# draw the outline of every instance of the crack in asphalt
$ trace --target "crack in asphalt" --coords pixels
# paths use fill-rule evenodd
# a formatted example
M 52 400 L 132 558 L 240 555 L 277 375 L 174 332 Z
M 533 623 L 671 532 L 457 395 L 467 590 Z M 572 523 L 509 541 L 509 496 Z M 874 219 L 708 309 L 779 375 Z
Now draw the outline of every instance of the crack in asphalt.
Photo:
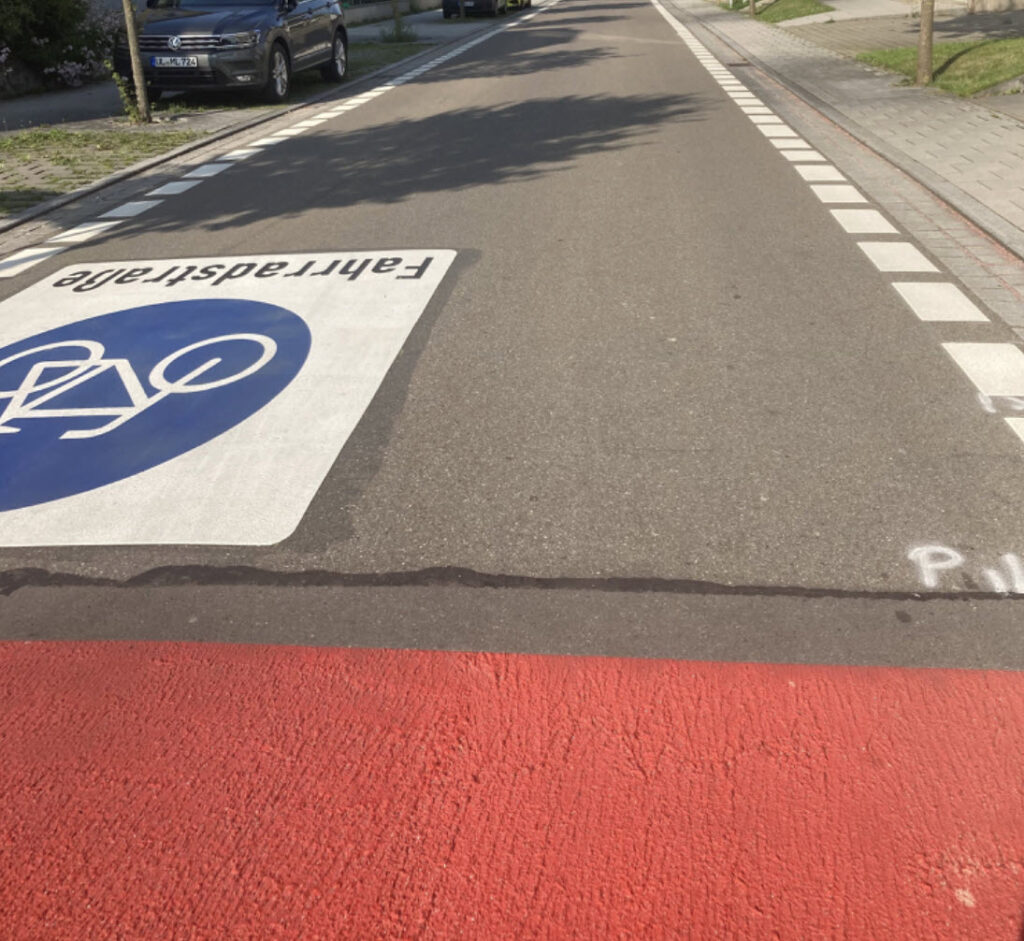
M 576 591 L 721 596 L 737 596 L 854 599 L 897 601 L 928 601 L 1024 600 L 1024 596 L 982 591 L 883 591 L 785 585 L 735 585 L 693 579 L 619 576 L 601 577 L 544 577 L 480 572 L 463 567 L 441 566 L 408 571 L 348 573 L 325 570 L 278 571 L 250 566 L 217 566 L 195 565 L 156 567 L 125 579 L 81 575 L 38 568 L 23 568 L 0 571 L 0 596 L 10 596 L 22 588 L 103 588 L 126 589 L 178 587 L 230 587 L 234 586 L 304 588 L 333 587 L 355 588 L 454 587 L 485 589 Z

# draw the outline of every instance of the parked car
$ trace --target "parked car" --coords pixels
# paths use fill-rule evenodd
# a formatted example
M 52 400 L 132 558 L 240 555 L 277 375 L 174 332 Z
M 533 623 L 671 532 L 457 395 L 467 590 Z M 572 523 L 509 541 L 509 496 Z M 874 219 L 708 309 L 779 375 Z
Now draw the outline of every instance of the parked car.
M 464 0 L 463 4 L 467 15 L 474 14 L 483 14 L 495 16 L 501 13 L 507 13 L 510 9 L 530 7 L 532 0 Z M 459 0 L 442 0 L 442 12 L 445 19 L 460 15 Z
M 138 15 L 140 48 L 147 87 L 155 99 L 163 92 L 197 89 L 250 88 L 260 90 L 267 101 L 280 102 L 288 96 L 293 72 L 319 66 L 326 80 L 341 81 L 346 75 L 348 64 L 348 40 L 341 0 L 147 0 L 147 9 Z M 126 77 L 133 74 L 127 44 L 123 39 L 114 50 L 114 70 Z

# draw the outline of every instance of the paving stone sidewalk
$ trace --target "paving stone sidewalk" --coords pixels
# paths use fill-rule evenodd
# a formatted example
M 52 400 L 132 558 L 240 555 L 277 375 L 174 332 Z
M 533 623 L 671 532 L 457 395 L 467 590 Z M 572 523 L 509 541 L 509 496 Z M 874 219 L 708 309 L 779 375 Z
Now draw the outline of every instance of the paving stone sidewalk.
M 934 90 L 897 85 L 894 76 L 862 65 L 787 31 L 726 11 L 701 0 L 667 0 L 687 20 L 706 27 L 772 73 L 855 136 L 920 181 L 1020 257 L 1024 258 L 1024 123 L 986 106 L 985 101 L 959 99 Z
M 907 12 L 902 14 L 840 19 L 810 23 L 797 22 L 792 24 L 785 21 L 778 25 L 790 34 L 850 57 L 871 49 L 909 47 L 916 46 L 921 22 Z M 1006 13 L 937 15 L 934 22 L 935 42 L 1014 38 L 1024 37 L 1024 11 L 1007 11 Z

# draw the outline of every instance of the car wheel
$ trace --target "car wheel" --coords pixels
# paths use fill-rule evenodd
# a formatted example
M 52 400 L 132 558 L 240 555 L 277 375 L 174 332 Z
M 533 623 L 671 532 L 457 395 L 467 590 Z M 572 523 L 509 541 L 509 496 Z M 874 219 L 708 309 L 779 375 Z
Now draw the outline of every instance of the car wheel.
M 340 30 L 335 32 L 332 44 L 331 60 L 321 70 L 323 78 L 328 81 L 341 82 L 347 74 L 347 45 L 343 34 Z
M 274 103 L 281 103 L 287 98 L 290 87 L 291 72 L 289 59 L 283 44 L 276 42 L 270 51 L 267 80 L 263 91 L 265 100 Z

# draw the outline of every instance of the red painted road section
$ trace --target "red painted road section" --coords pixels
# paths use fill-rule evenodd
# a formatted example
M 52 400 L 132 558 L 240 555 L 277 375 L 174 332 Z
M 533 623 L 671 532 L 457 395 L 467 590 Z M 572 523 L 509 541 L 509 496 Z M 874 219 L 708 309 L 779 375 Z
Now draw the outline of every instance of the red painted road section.
M 1024 903 L 1024 674 L 812 667 L 444 653 L 188 645 L 184 644 L 0 644 L 0 793 L 0 921 L 4 938 L 693 938 L 1019 939 Z

